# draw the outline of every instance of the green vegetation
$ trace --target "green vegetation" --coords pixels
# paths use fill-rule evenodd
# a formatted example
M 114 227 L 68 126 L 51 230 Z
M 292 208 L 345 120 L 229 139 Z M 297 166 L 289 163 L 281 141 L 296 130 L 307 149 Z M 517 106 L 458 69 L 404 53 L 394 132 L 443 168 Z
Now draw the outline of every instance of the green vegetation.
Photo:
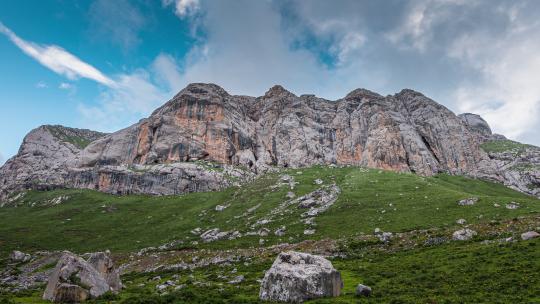
M 286 198 L 287 192 L 292 191 L 298 197 L 322 187 L 313 181 L 320 178 L 324 185 L 337 184 L 341 190 L 339 198 L 328 210 L 317 217 L 314 235 L 304 235 L 305 225 L 299 216 L 307 210 L 291 206 L 288 210 L 265 225 L 271 232 L 265 239 L 264 246 L 287 242 L 298 243 L 307 239 L 319 240 L 321 244 L 332 238 L 346 257 L 331 260 L 344 279 L 344 290 L 340 298 L 316 300 L 312 303 L 462 303 L 540 303 L 540 240 L 500 243 L 495 240 L 539 226 L 540 200 L 517 192 L 498 184 L 456 176 L 442 175 L 428 177 L 351 167 L 341 168 L 313 167 L 300 169 L 289 169 L 263 176 L 244 186 L 227 188 L 223 191 L 159 197 L 143 195 L 116 196 L 89 190 L 30 191 L 12 205 L 0 209 L 0 258 L 15 249 L 30 252 L 38 250 L 69 250 L 80 253 L 109 249 L 122 260 L 129 260 L 129 254 L 142 248 L 161 245 L 177 240 L 184 241 L 175 246 L 177 255 L 162 259 L 158 263 L 173 263 L 200 258 L 223 249 L 254 248 L 259 246 L 260 236 L 254 235 L 228 240 L 204 243 L 190 231 L 200 226 L 202 231 L 217 227 L 223 231 L 257 231 L 261 226 L 250 227 L 260 220 L 267 219 Z M 275 253 L 251 250 L 259 254 L 232 263 L 185 270 L 144 273 L 136 272 L 121 276 L 126 287 L 119 295 L 107 294 L 88 303 L 258 303 L 259 281 L 275 259 Z M 455 220 L 464 218 L 480 235 L 473 240 L 466 242 L 442 242 L 437 245 L 427 245 L 427 239 L 440 237 L 448 240 L 452 232 L 459 228 Z M 47 303 L 41 300 L 43 288 L 10 295 L 0 294 L 0 303 Z M 385 245 L 373 236 L 374 228 L 404 234 Z M 373 287 L 373 297 L 361 299 L 355 298 L 354 289 L 359 282 Z M 165 294 L 158 294 L 156 286 L 170 280 L 182 289 L 169 288 Z M 479 202 L 471 206 L 458 206 L 458 200 L 477 197 Z M 291 175 L 296 183 L 293 190 L 280 178 L 285 174 Z M 272 232 L 283 225 L 287 227 L 285 236 L 277 236 Z M 51 206 L 50 201 L 60 196 L 68 196 L 60 204 Z M 517 202 L 520 208 L 512 210 L 504 208 L 508 202 Z M 228 283 L 238 275 L 246 277 L 240 284 Z M 227 206 L 221 211 L 216 210 L 216 205 Z M 40 271 L 53 267 L 48 263 Z
M 79 148 L 82 149 L 89 145 L 92 141 L 88 139 L 83 137 L 73 135 L 73 134 L 66 133 L 65 128 L 61 126 L 47 126 L 48 129 L 53 135 L 54 136 L 62 141 L 70 143 Z
M 71 250 L 75 252 L 84 252 L 109 249 L 115 252 L 128 252 L 150 246 L 157 246 L 176 240 L 183 240 L 186 246 L 201 239 L 189 232 L 199 226 L 203 231 L 213 228 L 229 231 L 237 230 L 243 233 L 258 220 L 266 218 L 286 197 L 289 187 L 284 185 L 273 189 L 282 174 L 275 173 L 261 177 L 241 188 L 232 187 L 219 192 L 193 193 L 180 196 L 168 196 L 160 197 L 141 195 L 116 196 L 89 190 L 57 190 L 45 192 L 31 191 L 17 202 L 17 207 L 0 207 L 0 255 L 5 255 L 15 249 L 30 251 L 39 250 Z M 292 207 L 289 212 L 266 225 L 272 232 L 283 225 L 287 226 L 287 233 L 283 238 L 270 233 L 264 245 L 286 242 L 293 243 L 306 239 L 345 238 L 365 233 L 371 234 L 375 228 L 395 232 L 436 227 L 453 227 L 457 219 L 464 218 L 470 223 L 497 221 L 540 212 L 540 201 L 497 184 L 455 176 L 442 175 L 429 177 L 358 168 L 340 168 L 314 167 L 306 169 L 285 171 L 299 182 L 293 191 L 298 197 L 319 188 L 313 181 L 319 177 L 326 184 L 336 183 L 342 191 L 338 199 L 332 207 L 316 219 L 316 234 L 309 236 L 303 234 L 306 225 L 300 221 L 300 214 L 306 210 Z M 200 244 L 194 247 L 231 248 L 258 246 L 259 236 L 253 235 L 230 241 L 226 240 L 207 244 Z M 457 201 L 469 197 L 478 197 L 479 201 L 474 206 L 458 206 Z M 60 196 L 70 197 L 59 205 L 51 206 L 47 202 Z M 515 210 L 507 210 L 504 205 L 511 201 L 519 203 L 521 207 Z M 229 206 L 221 212 L 214 210 L 217 205 Z M 253 212 L 244 216 L 247 210 L 258 206 Z M 494 207 L 494 203 L 501 204 L 499 208 Z
M 515 141 L 509 140 L 494 140 L 483 143 L 481 146 L 482 149 L 487 152 L 493 152 L 497 153 L 502 152 L 511 152 L 515 155 L 518 155 L 522 153 L 527 149 L 534 148 L 539 148 L 534 146 L 520 143 Z

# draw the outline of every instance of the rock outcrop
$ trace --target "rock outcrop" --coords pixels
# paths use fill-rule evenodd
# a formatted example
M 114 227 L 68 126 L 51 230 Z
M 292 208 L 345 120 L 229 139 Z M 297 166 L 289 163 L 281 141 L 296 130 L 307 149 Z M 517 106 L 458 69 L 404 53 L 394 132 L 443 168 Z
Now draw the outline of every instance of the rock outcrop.
M 65 252 L 59 260 L 49 279 L 42 299 L 60 303 L 79 303 L 91 298 L 95 298 L 109 291 L 114 292 L 119 291 L 122 285 L 117 270 L 115 270 L 111 260 L 105 253 L 93 253 L 87 261 L 71 252 Z
M 339 297 L 343 284 L 340 273 L 332 266 L 331 262 L 320 256 L 312 255 L 304 253 L 290 251 L 280 253 L 274 262 L 271 268 L 266 272 L 261 285 L 259 296 L 261 300 L 266 301 L 291 302 L 297 303 L 312 299 L 324 297 Z
M 471 114 L 456 115 L 443 106 L 415 91 L 404 90 L 394 95 L 382 96 L 364 89 L 354 90 L 342 99 L 331 101 L 308 95 L 297 96 L 280 86 L 274 86 L 261 97 L 233 96 L 217 85 L 196 83 L 189 85 L 148 117 L 129 127 L 111 134 L 106 134 L 59 127 L 43 126 L 29 133 L 25 139 L 17 156 L 9 160 L 0 170 L 0 198 L 5 198 L 18 190 L 63 187 L 88 188 L 111 193 L 125 194 L 129 193 L 174 194 L 187 192 L 217 190 L 232 184 L 231 175 L 240 180 L 268 170 L 274 166 L 287 167 L 299 167 L 320 164 L 354 165 L 427 175 L 443 172 L 488 178 L 504 182 L 515 177 L 499 174 L 497 166 L 480 147 L 481 143 L 495 138 L 486 122 L 479 116 Z

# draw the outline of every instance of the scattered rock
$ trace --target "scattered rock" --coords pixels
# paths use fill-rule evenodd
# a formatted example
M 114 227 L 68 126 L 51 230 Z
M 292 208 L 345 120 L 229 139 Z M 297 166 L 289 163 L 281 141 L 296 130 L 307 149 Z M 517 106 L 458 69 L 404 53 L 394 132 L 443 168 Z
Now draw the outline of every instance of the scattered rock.
M 442 244 L 446 242 L 447 240 L 446 238 L 442 237 L 430 237 L 432 238 L 428 238 L 424 243 L 425 246 L 433 246 Z
M 312 299 L 324 297 L 339 297 L 343 284 L 340 273 L 332 266 L 331 262 L 320 256 L 312 255 L 304 253 L 290 251 L 280 253 L 269 270 L 265 274 L 260 288 L 259 299 L 267 301 L 292 302 L 301 302 Z
M 356 288 L 356 296 L 362 296 L 367 297 L 371 296 L 372 290 L 370 287 L 362 284 L 358 284 Z
M 286 196 L 288 199 L 293 199 L 296 195 L 295 196 L 294 192 L 289 191 Z
M 496 203 L 494 203 L 493 206 L 497 208 L 500 207 L 500 204 Z
M 217 205 L 215 208 L 216 211 L 220 212 L 227 208 L 229 206 L 227 205 Z
M 27 262 L 31 260 L 31 255 L 29 254 L 24 253 L 20 251 L 14 250 L 10 255 L 10 260 L 15 263 L 22 263 Z
M 270 231 L 270 230 L 266 228 L 262 228 L 258 231 L 258 235 L 261 236 L 268 236 L 268 235 Z
M 529 231 L 521 234 L 521 239 L 524 240 L 529 240 L 535 238 L 540 237 L 540 234 L 535 231 Z
M 316 185 L 320 185 L 323 184 L 323 180 L 319 179 L 315 179 L 317 180 L 314 180 L 314 182 Z
M 458 203 L 458 205 L 463 206 L 467 206 L 474 205 L 478 200 L 478 198 L 474 197 L 470 198 L 469 198 L 461 200 Z
M 196 228 L 190 231 L 191 234 L 196 235 L 200 235 L 202 231 L 203 230 L 199 227 Z
M 215 241 L 223 239 L 227 239 L 231 240 L 242 236 L 241 235 L 238 231 L 223 231 L 223 232 L 218 228 L 214 228 L 209 230 L 208 230 L 200 235 L 201 239 L 206 243 Z
M 466 228 L 454 232 L 452 236 L 453 240 L 466 241 L 471 239 L 478 234 L 477 233 L 477 232 L 473 230 Z
M 380 241 L 384 242 L 385 243 L 389 243 L 393 236 L 394 235 L 390 232 L 384 232 L 382 233 L 377 235 Z
M 457 224 L 462 225 L 466 224 L 466 220 L 462 218 L 460 220 L 459 218 L 456 222 Z
M 285 226 L 281 226 L 281 227 L 275 230 L 274 234 L 277 236 L 282 236 L 284 235 L 286 231 L 286 227 Z
M 304 235 L 311 235 L 315 234 L 316 230 L 314 229 L 307 229 L 303 231 Z
M 506 209 L 515 210 L 513 209 L 517 209 L 521 206 L 518 205 L 520 204 L 515 202 L 511 202 L 505 205 Z
M 245 279 L 243 275 L 238 275 L 240 276 L 237 276 L 232 280 L 227 283 L 231 284 L 238 284 L 244 281 L 244 279 Z

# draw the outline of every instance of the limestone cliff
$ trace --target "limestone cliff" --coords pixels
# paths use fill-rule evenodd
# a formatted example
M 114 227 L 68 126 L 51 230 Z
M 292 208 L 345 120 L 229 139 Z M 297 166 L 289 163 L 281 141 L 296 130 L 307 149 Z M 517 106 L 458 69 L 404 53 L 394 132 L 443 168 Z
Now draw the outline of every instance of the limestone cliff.
M 31 132 L 21 147 L 21 151 L 0 170 L 0 188 L 4 196 L 15 190 L 24 188 L 63 187 L 91 188 L 113 193 L 177 194 L 182 192 L 215 190 L 231 184 L 230 177 L 240 178 L 263 172 L 273 167 L 299 167 L 317 164 L 337 164 L 362 166 L 427 175 L 443 172 L 488 178 L 511 184 L 498 163 L 479 146 L 488 140 L 497 139 L 481 117 L 468 114 L 457 116 L 448 109 L 419 93 L 411 90 L 404 90 L 394 95 L 382 96 L 364 89 L 354 90 L 342 99 L 331 101 L 308 95 L 297 96 L 279 86 L 274 86 L 261 97 L 232 96 L 215 84 L 190 84 L 147 118 L 134 125 L 114 133 L 93 137 L 86 147 L 76 146 L 61 140 L 51 132 L 44 132 L 38 137 Z M 219 170 L 210 170 L 200 161 L 217 166 Z M 39 156 L 33 157 L 29 152 L 34 145 Z M 34 170 L 33 166 L 46 165 L 46 170 Z M 527 186 L 537 189 L 539 185 L 534 182 Z

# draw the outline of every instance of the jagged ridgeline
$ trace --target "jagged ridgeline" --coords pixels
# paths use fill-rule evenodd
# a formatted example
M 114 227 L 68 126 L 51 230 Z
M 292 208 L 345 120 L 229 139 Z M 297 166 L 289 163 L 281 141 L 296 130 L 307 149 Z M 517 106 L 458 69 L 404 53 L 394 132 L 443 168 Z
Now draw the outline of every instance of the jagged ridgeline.
M 279 85 L 272 87 L 264 96 L 256 97 L 231 95 L 217 85 L 197 83 L 189 85 L 147 118 L 129 127 L 111 134 L 107 134 L 58 126 L 42 126 L 30 132 L 25 138 L 17 155 L 8 161 L 0 170 L 0 197 L 4 203 L 18 191 L 29 189 L 82 188 L 117 194 L 147 194 L 164 195 L 217 190 L 249 180 L 256 175 L 277 167 L 292 168 L 331 164 L 360 166 L 430 176 L 443 172 L 498 181 L 519 191 L 540 196 L 540 148 L 506 140 L 504 136 L 492 134 L 489 125 L 480 117 L 473 114 L 456 115 L 446 108 L 418 92 L 405 89 L 395 95 L 383 96 L 364 89 L 354 90 L 342 99 L 331 101 L 309 95 L 296 96 Z

